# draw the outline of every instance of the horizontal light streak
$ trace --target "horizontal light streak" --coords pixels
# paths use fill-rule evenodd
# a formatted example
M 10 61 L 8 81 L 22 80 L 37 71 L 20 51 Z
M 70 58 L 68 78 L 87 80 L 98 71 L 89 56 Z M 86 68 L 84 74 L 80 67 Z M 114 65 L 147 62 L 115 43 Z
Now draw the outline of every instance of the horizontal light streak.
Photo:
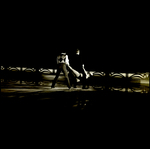
M 120 73 L 124 78 L 125 77 L 131 77 L 133 74 L 134 76 L 134 78 L 140 76 L 141 74 L 143 79 L 144 79 L 149 77 L 149 73 L 148 72 L 146 73 L 140 73 L 140 72 L 137 74 L 135 76 L 134 73 L 125 73 L 119 72 L 119 73 L 115 72 L 111 72 L 109 75 L 109 76 L 116 77 L 118 73 L 118 77 Z M 25 67 L 20 68 L 22 67 L 10 67 L 12 66 L 8 67 L 7 69 L 15 71 L 15 70 L 19 71 L 17 70 L 22 71 L 26 71 L 30 72 L 31 71 L 35 72 L 36 70 L 36 69 L 32 67 L 31 68 Z M 56 73 L 57 71 L 57 69 L 52 69 L 46 68 L 48 69 L 43 68 L 39 68 L 39 69 L 38 71 L 43 73 L 46 74 Z M 94 74 L 95 76 L 102 75 L 100 76 L 105 76 L 105 73 L 103 72 L 89 71 L 88 72 L 92 75 Z M 1 70 L 5 70 L 5 67 L 3 66 L 1 66 Z M 60 73 L 63 74 L 63 72 Z

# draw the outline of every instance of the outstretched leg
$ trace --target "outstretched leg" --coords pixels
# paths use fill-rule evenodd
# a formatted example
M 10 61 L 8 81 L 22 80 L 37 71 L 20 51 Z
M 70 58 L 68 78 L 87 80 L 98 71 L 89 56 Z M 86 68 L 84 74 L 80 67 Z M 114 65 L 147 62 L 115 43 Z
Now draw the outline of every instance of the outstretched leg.
M 58 66 L 56 75 L 54 79 L 51 87 L 54 88 L 60 74 L 61 70 L 60 66 L 59 68 Z
M 65 76 L 68 88 L 71 88 L 70 81 L 68 76 L 67 67 L 66 69 L 66 64 L 63 64 L 62 69 Z

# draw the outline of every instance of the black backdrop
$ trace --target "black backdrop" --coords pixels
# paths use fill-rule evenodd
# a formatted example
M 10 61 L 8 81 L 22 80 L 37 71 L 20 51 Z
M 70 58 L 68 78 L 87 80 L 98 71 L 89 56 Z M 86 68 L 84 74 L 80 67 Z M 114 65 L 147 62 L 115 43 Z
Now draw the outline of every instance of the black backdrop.
M 56 56 L 61 50 L 66 51 L 69 55 L 73 53 L 76 48 L 79 48 L 83 57 L 86 69 L 90 70 L 113 71 L 149 71 L 148 55 L 149 49 L 147 45 L 148 44 L 147 31 L 145 26 L 146 22 L 138 18 L 128 15 L 128 17 L 121 15 L 117 14 L 117 15 L 109 13 L 110 14 L 104 14 L 100 16 L 94 13 L 91 15 L 85 14 L 80 12 L 79 14 L 69 16 L 68 11 L 65 17 L 59 13 L 59 15 L 32 15 L 35 13 L 20 15 L 22 16 L 12 14 L 10 13 L 4 22 L 3 48 L 1 50 L 1 65 L 9 65 L 36 66 L 48 68 L 56 67 Z

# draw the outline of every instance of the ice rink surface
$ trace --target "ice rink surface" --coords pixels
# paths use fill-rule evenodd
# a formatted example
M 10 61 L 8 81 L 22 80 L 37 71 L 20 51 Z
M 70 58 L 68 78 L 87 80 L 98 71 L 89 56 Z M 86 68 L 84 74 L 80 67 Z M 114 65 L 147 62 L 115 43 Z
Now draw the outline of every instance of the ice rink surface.
M 71 135 L 77 134 L 78 137 L 82 133 L 86 134 L 93 131 L 97 133 L 98 129 L 102 130 L 113 131 L 113 136 L 116 130 L 122 130 L 122 129 L 126 132 L 131 128 L 137 132 L 139 132 L 139 126 L 145 125 L 142 129 L 148 124 L 149 120 L 149 86 L 141 85 L 136 87 L 133 91 L 129 89 L 124 91 L 123 89 L 116 90 L 108 89 L 100 86 L 94 87 L 90 84 L 89 89 L 82 89 L 82 84 L 78 83 L 77 88 L 72 88 L 69 90 L 64 82 L 64 77 L 60 76 L 57 83 L 55 88 L 51 89 L 52 80 L 54 79 L 54 75 L 44 75 L 40 81 L 36 82 L 32 80 L 28 80 L 20 82 L 20 80 L 8 80 L 5 83 L 3 79 L 1 81 L 1 116 L 2 130 L 4 130 L 4 134 L 8 137 L 8 135 L 12 137 L 17 132 L 18 136 L 26 136 L 26 138 L 32 137 L 32 135 L 37 136 L 41 139 L 42 135 L 39 133 L 45 133 L 53 137 L 54 135 L 57 138 L 60 133 L 63 135 L 67 133 Z
M 78 113 L 83 112 L 88 112 L 105 110 L 112 111 L 117 109 L 122 111 L 125 107 L 132 107 L 131 105 L 138 104 L 136 105 L 140 106 L 146 102 L 147 102 L 149 95 L 149 86 L 141 84 L 140 86 L 135 86 L 134 90 L 130 89 L 126 90 L 121 88 L 119 89 L 114 89 L 112 86 L 112 89 L 106 90 L 105 87 L 94 87 L 90 85 L 88 89 L 82 89 L 82 84 L 78 82 L 77 88 L 73 88 L 73 87 L 69 90 L 66 84 L 65 85 L 65 80 L 64 76 L 60 76 L 56 84 L 55 88 L 51 88 L 52 81 L 55 76 L 53 75 L 43 75 L 41 80 L 37 83 L 31 80 L 29 81 L 21 81 L 23 82 L 12 80 L 14 81 L 9 81 L 5 82 L 1 79 L 1 98 L 3 103 L 7 110 L 12 112 L 17 109 L 19 109 L 22 111 L 23 108 L 27 112 L 26 110 L 27 106 L 30 110 L 28 111 L 35 111 L 39 112 L 41 108 L 42 110 L 41 112 L 45 111 L 46 113 L 50 110 L 55 110 L 61 113 L 65 111 Z

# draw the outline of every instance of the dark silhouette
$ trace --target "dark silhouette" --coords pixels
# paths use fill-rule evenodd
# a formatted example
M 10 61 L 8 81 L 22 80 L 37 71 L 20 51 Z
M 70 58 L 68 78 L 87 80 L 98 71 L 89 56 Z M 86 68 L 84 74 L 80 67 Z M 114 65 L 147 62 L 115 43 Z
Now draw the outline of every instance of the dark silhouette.
M 83 87 L 81 88 L 86 89 L 89 87 L 86 87 L 86 83 L 87 83 L 86 79 L 86 75 L 87 75 L 85 70 L 84 67 L 84 66 L 81 55 L 80 56 L 80 51 L 78 48 L 76 51 L 76 54 L 72 56 L 71 61 L 70 62 L 73 69 L 74 69 L 83 75 L 84 76 L 80 76 L 79 79 L 82 81 Z M 73 77 L 72 84 L 74 84 L 74 87 L 75 89 L 78 81 L 79 80 L 75 77 Z
M 69 89 L 71 88 L 70 83 L 69 76 L 68 78 L 67 66 L 65 66 L 69 64 L 68 54 L 67 56 L 65 52 L 60 54 L 57 56 L 57 70 L 56 77 L 54 79 L 51 87 L 54 88 L 58 78 L 62 70 L 64 74 L 66 79 L 67 85 Z

